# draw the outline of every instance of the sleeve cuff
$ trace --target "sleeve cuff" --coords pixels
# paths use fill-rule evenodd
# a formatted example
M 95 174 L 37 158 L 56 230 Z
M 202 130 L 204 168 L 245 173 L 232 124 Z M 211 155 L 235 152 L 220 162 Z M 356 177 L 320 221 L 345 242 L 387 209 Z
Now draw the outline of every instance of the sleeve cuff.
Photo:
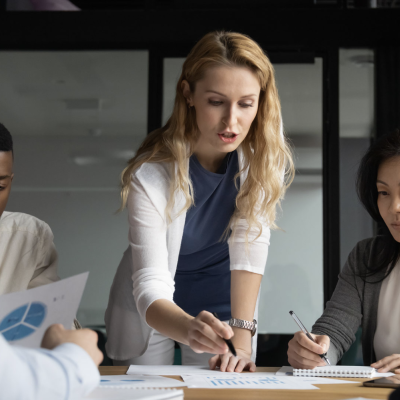
M 65 343 L 56 347 L 53 352 L 60 356 L 72 360 L 76 367 L 76 375 L 78 379 L 82 384 L 85 389 L 85 394 L 89 393 L 99 385 L 100 380 L 100 376 L 99 371 L 97 367 L 87 352 L 77 345 L 72 343 Z
M 265 270 L 265 267 L 255 267 L 250 265 L 242 264 L 231 264 L 230 269 L 231 271 L 236 270 L 248 271 L 249 272 L 258 274 L 263 275 Z

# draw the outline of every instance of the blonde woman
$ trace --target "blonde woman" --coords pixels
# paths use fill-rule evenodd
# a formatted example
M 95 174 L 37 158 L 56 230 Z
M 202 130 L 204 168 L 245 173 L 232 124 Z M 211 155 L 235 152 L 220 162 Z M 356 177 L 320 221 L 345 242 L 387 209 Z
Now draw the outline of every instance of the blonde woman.
M 166 125 L 150 134 L 122 174 L 122 202 L 129 212 L 129 248 L 124 254 L 113 283 L 105 318 L 108 336 L 107 351 L 115 365 L 173 364 L 175 340 L 181 346 L 183 364 L 209 365 L 212 370 L 218 367 L 223 371 L 255 370 L 257 302 L 260 285 L 266 262 L 270 235 L 270 227 L 274 227 L 275 212 L 293 172 L 291 154 L 281 130 L 281 111 L 272 65 L 260 47 L 247 36 L 237 33 L 215 32 L 206 35 L 196 44 L 186 59 L 177 85 L 174 109 Z M 238 356 L 231 355 L 224 340 L 231 338 Z M 285 170 L 287 174 L 286 184 L 281 181 Z M 218 312 L 219 320 L 212 315 Z

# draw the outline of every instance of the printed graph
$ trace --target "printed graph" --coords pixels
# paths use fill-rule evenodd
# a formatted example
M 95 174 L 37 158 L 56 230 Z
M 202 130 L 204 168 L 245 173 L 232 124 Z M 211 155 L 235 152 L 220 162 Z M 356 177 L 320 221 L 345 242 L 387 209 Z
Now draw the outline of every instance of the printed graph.
M 239 378 L 235 379 L 213 378 L 209 378 L 210 383 L 215 387 L 221 388 L 222 387 L 237 387 L 237 388 L 241 387 L 258 386 L 262 387 L 263 386 L 279 386 L 285 383 L 278 379 L 280 378 L 270 377 L 265 377 L 263 378 L 249 379 Z
M 20 340 L 34 333 L 44 320 L 46 315 L 46 305 L 39 302 L 33 302 L 24 305 L 16 309 L 7 315 L 0 323 L 0 332 L 7 341 L 15 341 Z

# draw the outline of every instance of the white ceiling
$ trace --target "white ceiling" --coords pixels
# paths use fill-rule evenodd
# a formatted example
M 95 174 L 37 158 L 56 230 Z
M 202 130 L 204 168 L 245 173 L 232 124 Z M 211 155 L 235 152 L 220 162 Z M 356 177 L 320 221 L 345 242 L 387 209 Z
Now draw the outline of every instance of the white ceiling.
M 4 123 L 14 135 L 85 135 L 99 135 L 144 136 L 146 132 L 147 120 L 148 51 L 78 51 L 70 52 L 58 51 L 19 52 L 0 52 L 0 121 Z
M 0 53 L 0 119 L 14 135 L 53 136 L 61 135 L 96 136 L 127 136 L 144 137 L 147 129 L 148 73 L 148 51 L 41 51 L 29 52 L 5 51 Z M 322 126 L 322 59 L 316 59 L 315 64 L 275 64 L 277 83 L 281 100 L 285 129 L 290 136 L 321 136 Z M 373 123 L 373 64 L 365 61 L 373 57 L 372 51 L 364 49 L 341 49 L 340 54 L 340 121 L 341 137 L 363 137 L 371 135 Z M 166 59 L 164 77 L 164 122 L 172 106 L 176 83 L 183 59 Z

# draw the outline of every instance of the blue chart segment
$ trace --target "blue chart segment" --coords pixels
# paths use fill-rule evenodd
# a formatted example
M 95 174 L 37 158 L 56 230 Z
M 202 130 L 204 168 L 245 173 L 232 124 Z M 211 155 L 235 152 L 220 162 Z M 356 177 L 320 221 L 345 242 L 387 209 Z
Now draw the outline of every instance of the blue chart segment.
M 7 315 L 0 323 L 0 332 L 7 341 L 13 341 L 20 340 L 30 335 L 36 331 L 36 328 L 40 327 L 44 320 L 46 315 L 46 305 L 39 302 L 33 302 L 24 305 L 16 309 Z
M 254 386 L 269 386 L 271 387 L 284 384 L 279 378 L 271 377 L 267 377 L 260 379 L 244 379 L 246 378 L 238 379 L 229 379 L 219 378 L 221 379 L 216 378 L 210 379 L 211 384 L 215 387 L 220 387 L 218 388 L 225 387 L 249 387 L 249 385 Z

